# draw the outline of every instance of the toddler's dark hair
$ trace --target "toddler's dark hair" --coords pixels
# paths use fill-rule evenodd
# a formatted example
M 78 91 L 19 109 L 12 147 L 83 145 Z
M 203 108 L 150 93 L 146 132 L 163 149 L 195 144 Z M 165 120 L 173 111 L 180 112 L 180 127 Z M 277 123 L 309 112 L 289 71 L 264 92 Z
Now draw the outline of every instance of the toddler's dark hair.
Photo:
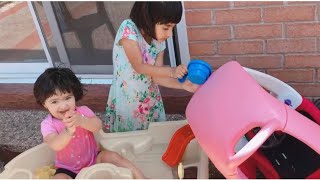
M 68 92 L 69 93 L 73 93 L 74 96 L 76 101 L 80 100 L 84 95 L 84 91 L 86 91 L 86 90 L 83 85 L 73 72 L 70 69 L 66 68 L 56 67 L 52 67 L 54 68 L 49 68 L 44 71 L 37 79 L 34 85 L 33 89 L 33 93 L 36 100 L 40 105 L 44 105 L 45 100 L 55 94 L 57 90 L 64 93 Z
M 143 31 L 146 35 L 155 39 L 155 26 L 157 23 L 162 24 L 172 23 L 176 24 L 180 22 L 182 15 L 182 3 L 178 1 L 164 1 L 166 2 L 158 1 L 151 1 L 145 2 L 139 1 L 141 2 L 135 2 L 131 10 L 130 17 L 131 20 L 136 24 L 139 29 Z

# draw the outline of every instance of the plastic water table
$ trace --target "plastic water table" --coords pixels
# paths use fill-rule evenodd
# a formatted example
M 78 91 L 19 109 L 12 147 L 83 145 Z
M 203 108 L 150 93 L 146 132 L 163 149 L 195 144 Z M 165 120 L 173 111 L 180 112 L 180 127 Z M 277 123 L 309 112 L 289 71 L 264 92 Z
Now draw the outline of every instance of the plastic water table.
M 166 150 L 167 146 L 176 130 L 186 125 L 187 123 L 185 119 L 180 121 L 171 121 L 150 123 L 148 130 L 144 130 L 131 132 L 109 133 L 105 133 L 102 131 L 95 135 L 97 141 L 102 149 L 107 149 L 115 151 L 124 156 L 133 162 L 142 170 L 146 177 L 154 179 L 168 179 L 177 178 L 175 175 L 176 170 L 175 170 L 162 161 L 162 156 Z M 43 143 L 32 148 L 22 153 L 6 164 L 5 169 L 0 175 L 0 178 L 11 179 L 35 179 L 35 172 L 37 168 L 53 164 L 54 158 L 54 153 L 47 145 Z M 130 170 L 125 168 L 117 167 L 111 164 L 105 163 L 101 163 L 81 170 L 75 179 L 97 179 L 101 178 L 106 179 L 110 178 L 117 179 L 131 179 L 132 175 Z M 209 174 L 208 169 L 208 159 L 207 157 L 198 144 L 196 140 L 192 140 L 186 148 L 180 161 L 184 166 L 184 168 L 193 167 L 197 167 L 197 178 L 203 179 L 207 179 Z

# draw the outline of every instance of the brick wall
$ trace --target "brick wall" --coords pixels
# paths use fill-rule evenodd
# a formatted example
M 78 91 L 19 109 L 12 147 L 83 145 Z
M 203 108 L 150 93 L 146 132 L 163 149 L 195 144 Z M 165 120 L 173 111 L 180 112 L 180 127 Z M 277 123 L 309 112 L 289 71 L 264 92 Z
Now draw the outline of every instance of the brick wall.
M 286 2 L 278 1 L 260 2 L 248 1 L 226 2 L 216 1 L 210 2 L 190 1 L 185 3 L 184 1 L 190 54 L 192 59 L 198 58 L 208 61 L 215 69 L 226 62 L 232 60 L 238 61 L 241 65 L 267 73 L 289 84 L 305 97 L 316 98 L 320 98 L 320 2 Z
M 35 99 L 33 95 L 33 84 L 0 84 L 0 111 L 3 110 L 44 110 L 44 108 L 36 103 Z M 184 114 L 187 105 L 193 94 L 183 90 L 165 88 L 160 86 L 161 95 L 162 97 L 166 113 L 167 114 Z M 83 99 L 79 101 L 78 105 L 85 105 L 91 108 L 93 111 L 103 113 L 105 112 L 106 104 L 110 87 L 110 85 L 92 84 L 86 86 L 87 92 Z M 0 151 L 1 154 L 1 148 Z

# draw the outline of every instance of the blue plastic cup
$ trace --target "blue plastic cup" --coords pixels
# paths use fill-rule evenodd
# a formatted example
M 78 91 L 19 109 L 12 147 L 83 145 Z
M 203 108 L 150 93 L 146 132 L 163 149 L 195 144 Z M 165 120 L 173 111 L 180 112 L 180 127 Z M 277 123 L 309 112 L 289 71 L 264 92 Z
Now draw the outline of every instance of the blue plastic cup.
M 182 79 L 178 79 L 181 83 L 185 81 L 186 78 L 188 78 L 192 83 L 200 85 L 204 84 L 205 82 L 208 78 L 211 75 L 212 71 L 211 65 L 206 62 L 202 60 L 192 60 L 188 65 L 188 74 L 183 77 Z

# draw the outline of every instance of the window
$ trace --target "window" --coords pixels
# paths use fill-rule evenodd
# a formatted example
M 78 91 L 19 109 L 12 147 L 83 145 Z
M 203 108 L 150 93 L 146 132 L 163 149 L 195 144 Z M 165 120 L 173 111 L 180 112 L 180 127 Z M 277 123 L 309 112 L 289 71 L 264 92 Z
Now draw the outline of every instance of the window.
M 24 40 L 23 45 L 28 46 L 23 50 L 16 48 L 22 45 L 16 46 L 14 43 L 5 43 L 5 47 L 1 49 L 6 49 L 6 54 L 0 52 L 0 62 L 2 68 L 4 63 L 8 64 L 10 56 L 9 53 L 19 57 L 10 61 L 10 67 L 6 71 L 12 73 L 13 78 L 26 71 L 31 71 L 35 78 L 46 68 L 52 66 L 63 66 L 71 68 L 74 72 L 88 83 L 111 83 L 113 67 L 112 66 L 112 51 L 115 35 L 122 21 L 128 18 L 132 6 L 134 2 L 118 2 L 114 1 L 98 2 L 65 2 L 55 1 L 53 2 L 17 2 L 13 2 L 24 8 L 19 11 L 14 12 L 14 9 L 8 7 L 12 17 L 5 21 L 0 21 L 0 27 L 8 27 L 7 33 L 11 33 L 10 36 L 16 38 L 8 38 L 10 42 L 25 34 L 29 39 Z M 178 46 L 179 42 L 186 37 L 186 33 L 181 33 L 181 29 L 186 32 L 184 17 L 183 22 L 178 24 L 175 35 L 167 41 L 167 47 L 165 51 L 165 64 L 174 66 L 181 61 L 184 63 L 185 55 L 189 56 L 189 52 L 185 53 L 182 47 L 188 47 L 187 40 L 182 46 Z M 13 25 L 13 22 L 20 23 L 17 27 Z M 17 68 L 20 64 L 21 69 Z M 31 42 L 30 38 L 33 38 Z

